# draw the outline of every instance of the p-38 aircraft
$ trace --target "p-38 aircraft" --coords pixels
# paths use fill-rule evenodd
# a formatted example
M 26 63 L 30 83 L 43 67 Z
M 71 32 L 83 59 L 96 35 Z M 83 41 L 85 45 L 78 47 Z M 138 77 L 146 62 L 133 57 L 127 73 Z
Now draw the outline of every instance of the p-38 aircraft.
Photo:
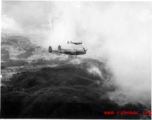
M 74 42 L 70 41 L 69 43 L 69 41 L 66 43 L 70 44 L 74 44 L 77 45 L 82 44 L 82 40 L 81 42 Z
M 72 55 L 77 55 L 75 56 L 80 55 L 86 54 L 87 50 L 88 49 L 82 48 L 84 49 L 62 49 L 60 45 L 58 46 L 58 50 L 53 50 L 51 46 L 50 45 L 48 49 L 49 53 L 50 53 L 54 52 L 63 54 Z

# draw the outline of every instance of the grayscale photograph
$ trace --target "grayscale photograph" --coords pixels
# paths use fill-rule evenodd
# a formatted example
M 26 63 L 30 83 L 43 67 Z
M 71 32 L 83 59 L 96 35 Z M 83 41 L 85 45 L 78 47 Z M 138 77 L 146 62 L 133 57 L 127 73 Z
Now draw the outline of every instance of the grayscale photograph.
M 3 119 L 86 119 L 151 119 L 152 112 L 151 111 L 151 49 L 152 27 L 152 2 L 148 1 L 18 1 L 12 1 L 2 0 L 1 11 L 1 80 L 0 84 L 1 88 L 1 97 L 0 118 Z

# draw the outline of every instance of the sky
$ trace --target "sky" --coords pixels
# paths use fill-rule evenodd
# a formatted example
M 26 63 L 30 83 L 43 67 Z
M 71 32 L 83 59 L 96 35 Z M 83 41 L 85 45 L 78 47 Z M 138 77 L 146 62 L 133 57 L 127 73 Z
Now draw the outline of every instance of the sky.
M 111 70 L 113 74 L 113 79 L 114 83 L 117 87 L 116 91 L 109 94 L 110 99 L 114 100 L 121 104 L 127 101 L 132 101 L 146 103 L 150 103 L 151 93 L 151 43 L 152 33 L 151 35 L 152 27 L 152 2 L 113 2 L 95 1 L 97 2 L 90 1 L 86 2 L 78 1 L 67 2 L 63 1 L 62 2 L 48 1 L 43 2 L 41 1 L 20 1 L 12 1 L 14 2 L 6 1 L 2 1 L 2 9 L 1 22 L 2 32 L 14 32 L 38 35 L 46 36 L 41 41 L 42 47 L 47 48 L 50 44 L 55 50 L 59 44 L 64 48 L 74 48 L 74 46 L 69 46 L 66 41 L 82 41 L 84 46 L 88 49 L 86 56 L 92 58 L 96 58 L 100 60 L 103 58 L 107 60 L 107 69 Z

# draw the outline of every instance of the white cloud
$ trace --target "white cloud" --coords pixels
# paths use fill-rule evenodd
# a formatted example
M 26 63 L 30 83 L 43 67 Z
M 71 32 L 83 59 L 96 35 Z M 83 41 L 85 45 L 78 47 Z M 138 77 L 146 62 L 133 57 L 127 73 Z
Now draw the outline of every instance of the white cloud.
M 5 30 L 14 31 L 18 32 L 22 30 L 20 26 L 12 19 L 7 16 L 8 15 L 3 15 L 1 19 L 1 27 L 2 31 Z

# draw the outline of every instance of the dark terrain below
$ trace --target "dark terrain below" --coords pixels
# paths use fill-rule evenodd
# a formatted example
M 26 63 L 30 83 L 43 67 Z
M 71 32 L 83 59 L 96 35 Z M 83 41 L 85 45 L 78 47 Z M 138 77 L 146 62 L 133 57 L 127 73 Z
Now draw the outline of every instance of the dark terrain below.
M 78 119 L 76 118 L 86 119 L 90 118 L 91 119 L 95 118 L 106 119 L 137 119 L 141 118 L 141 114 L 136 115 L 116 115 L 117 111 L 138 111 L 141 113 L 145 110 L 144 106 L 140 104 L 127 104 L 124 106 L 120 106 L 113 101 L 109 99 L 106 93 L 115 90 L 114 85 L 109 88 L 104 87 L 104 83 L 107 77 L 111 75 L 104 67 L 105 67 L 103 63 L 96 60 L 89 60 L 85 60 L 79 64 L 66 64 L 54 67 L 46 67 L 39 69 L 36 71 L 26 71 L 19 73 L 13 75 L 10 80 L 5 82 L 6 86 L 1 86 L 1 118 L 64 118 L 64 119 L 68 118 L 72 119 L 73 118 Z M 87 70 L 92 63 L 97 66 L 100 66 L 101 70 L 104 75 L 102 80 L 98 75 L 90 74 Z M 113 111 L 116 113 L 113 115 L 105 115 L 103 111 Z M 150 116 L 147 117 L 150 118 Z
M 1 72 L 2 76 L 1 85 L 1 118 L 65 118 L 76 118 L 86 119 L 88 118 L 93 119 L 97 118 L 102 119 L 125 119 L 152 118 L 148 115 L 142 115 L 143 111 L 148 111 L 146 106 L 137 103 L 135 104 L 127 104 L 123 106 L 120 106 L 109 98 L 107 94 L 110 92 L 114 91 L 118 88 L 112 84 L 107 86 L 107 82 L 112 82 L 112 73 L 106 69 L 106 66 L 104 62 L 99 62 L 98 60 L 87 58 L 68 59 L 66 55 L 61 55 L 51 54 L 45 49 L 44 49 L 34 42 L 40 37 L 32 37 L 19 34 L 10 34 L 2 34 L 1 41 Z M 138 112 L 142 114 L 135 115 L 117 115 L 117 111 L 124 111 L 140 111 Z M 113 115 L 105 115 L 103 111 L 113 111 L 116 113 Z

